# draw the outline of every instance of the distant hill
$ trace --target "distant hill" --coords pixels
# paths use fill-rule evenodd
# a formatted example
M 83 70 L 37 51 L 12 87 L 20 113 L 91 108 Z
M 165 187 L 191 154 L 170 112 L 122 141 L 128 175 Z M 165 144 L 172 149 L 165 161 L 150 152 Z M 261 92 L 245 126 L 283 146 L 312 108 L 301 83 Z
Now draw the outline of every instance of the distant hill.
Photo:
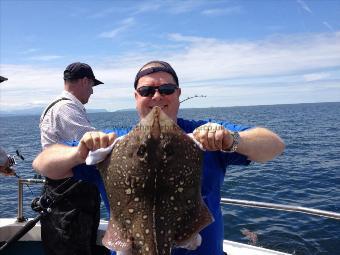
M 123 109 L 117 110 L 114 112 L 125 112 L 136 111 L 136 109 L 134 108 L 126 108 L 128 109 Z
M 86 112 L 88 113 L 92 113 L 105 112 L 109 112 L 105 109 L 86 109 Z
M 18 116 L 37 115 L 41 115 L 41 114 L 44 109 L 44 107 L 35 107 L 26 109 L 21 109 L 10 111 L 0 111 L 0 116 Z M 87 109 L 87 113 L 92 113 L 105 112 L 109 112 L 105 109 Z

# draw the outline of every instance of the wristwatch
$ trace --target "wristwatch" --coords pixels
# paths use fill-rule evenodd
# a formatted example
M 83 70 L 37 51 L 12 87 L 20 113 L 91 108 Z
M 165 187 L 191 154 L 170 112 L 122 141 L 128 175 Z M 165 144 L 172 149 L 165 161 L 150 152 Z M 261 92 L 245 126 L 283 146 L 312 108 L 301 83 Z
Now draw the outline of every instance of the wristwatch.
M 229 152 L 235 152 L 237 150 L 240 139 L 240 136 L 238 132 L 236 131 L 234 132 L 230 132 L 231 135 L 233 139 L 233 143 L 231 145 L 226 151 Z

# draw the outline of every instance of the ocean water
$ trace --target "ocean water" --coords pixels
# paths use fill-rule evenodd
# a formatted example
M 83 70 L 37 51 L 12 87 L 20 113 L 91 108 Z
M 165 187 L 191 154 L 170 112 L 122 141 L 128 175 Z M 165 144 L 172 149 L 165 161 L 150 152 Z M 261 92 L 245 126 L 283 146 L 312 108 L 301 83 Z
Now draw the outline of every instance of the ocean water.
M 227 171 L 222 192 L 223 196 L 229 198 L 295 205 L 340 212 L 340 103 L 321 103 L 317 104 L 306 104 L 263 106 L 195 109 L 184 109 L 180 111 L 179 116 L 189 119 L 221 119 L 240 124 L 261 126 L 269 128 L 279 134 L 284 140 L 286 144 L 286 149 L 283 155 L 266 164 L 252 164 L 247 167 L 230 167 Z M 294 254 L 308 255 L 312 254 L 333 255 L 340 254 L 340 221 L 297 213 L 243 207 L 232 205 L 223 205 L 225 239 L 246 243 L 251 242 L 241 232 L 246 229 L 258 235 L 256 245 Z M 0 117 L 0 145 L 6 149 L 8 153 L 15 154 L 15 150 L 19 149 L 25 158 L 24 162 L 18 159 L 17 172 L 21 177 L 30 178 L 35 174 L 31 167 L 32 161 L 40 150 L 40 140 L 38 124 L 39 116 Z M 0 176 L 0 217 L 16 217 L 17 211 L 17 178 Z M 115 127 L 124 127 L 134 125 L 138 118 L 135 112 L 116 112 L 114 113 L 98 113 L 89 115 L 93 125 L 100 129 L 109 129 Z M 30 188 L 24 186 L 24 213 L 26 217 L 36 216 L 30 208 L 30 201 L 40 193 L 40 185 L 30 185 Z M 101 217 L 107 217 L 104 208 Z

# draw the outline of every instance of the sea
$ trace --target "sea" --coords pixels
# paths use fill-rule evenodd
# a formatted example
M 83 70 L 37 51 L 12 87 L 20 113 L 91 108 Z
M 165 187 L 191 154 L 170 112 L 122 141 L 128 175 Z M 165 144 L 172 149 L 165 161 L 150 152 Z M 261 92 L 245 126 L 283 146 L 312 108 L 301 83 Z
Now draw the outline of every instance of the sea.
M 333 103 L 321 103 L 257 106 L 210 108 L 196 108 L 180 110 L 179 116 L 188 119 L 200 119 L 225 120 L 238 124 L 266 127 L 280 135 L 285 142 L 286 146 L 285 152 L 274 160 L 264 164 L 253 163 L 247 167 L 241 166 L 233 166 L 227 169 L 222 192 L 223 197 L 229 198 L 307 207 L 340 213 L 340 102 Z M 298 255 L 340 255 L 340 221 L 333 219 L 292 212 L 288 212 L 238 206 L 234 205 L 223 205 L 225 239 L 245 243 Z M 35 173 L 31 166 L 33 160 L 40 150 L 39 116 L 13 116 L 9 117 L 0 117 L 0 144 L 10 155 L 15 155 L 18 149 L 25 159 L 16 158 L 16 163 L 17 174 L 23 178 L 33 178 Z M 129 127 L 137 123 L 138 117 L 135 111 L 119 111 L 117 112 L 95 113 L 89 114 L 92 124 L 99 129 L 105 130 L 117 127 Z M 17 217 L 17 178 L 0 176 L 0 217 Z M 40 194 L 41 185 L 24 186 L 24 217 L 36 217 L 35 213 L 31 208 L 31 201 Z M 107 219 L 107 214 L 102 206 L 102 217 Z M 256 238 L 249 238 L 246 232 L 253 233 Z

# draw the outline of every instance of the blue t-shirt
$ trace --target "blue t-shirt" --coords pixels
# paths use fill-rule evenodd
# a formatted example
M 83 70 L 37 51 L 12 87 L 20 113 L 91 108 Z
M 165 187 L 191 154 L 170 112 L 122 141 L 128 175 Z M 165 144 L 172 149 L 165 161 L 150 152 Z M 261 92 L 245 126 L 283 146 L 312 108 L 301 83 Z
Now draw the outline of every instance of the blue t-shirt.
M 202 243 L 200 247 L 194 251 L 190 251 L 180 248 L 173 249 L 171 255 L 205 255 L 210 254 L 219 255 L 223 255 L 223 244 L 224 234 L 223 219 L 220 204 L 221 195 L 220 191 L 223 184 L 226 168 L 230 165 L 247 165 L 251 162 L 245 156 L 237 153 L 228 153 L 217 151 L 212 152 L 206 151 L 204 154 L 202 180 L 201 190 L 202 196 L 206 204 L 213 216 L 215 221 L 202 230 L 200 234 L 202 237 Z M 80 179 L 91 182 L 96 184 L 100 192 L 105 205 L 109 212 L 109 205 L 104 186 L 99 171 L 96 170 L 95 166 L 89 166 L 81 165 L 74 168 L 74 177 Z M 227 122 L 215 121 L 211 120 L 207 121 L 199 121 L 185 120 L 179 118 L 176 123 L 187 133 L 192 133 L 194 129 L 209 122 L 214 122 L 220 124 L 229 130 L 234 131 L 242 131 L 247 129 L 250 127 L 235 125 Z M 117 129 L 112 131 L 114 132 L 119 136 L 127 134 L 132 129 Z

